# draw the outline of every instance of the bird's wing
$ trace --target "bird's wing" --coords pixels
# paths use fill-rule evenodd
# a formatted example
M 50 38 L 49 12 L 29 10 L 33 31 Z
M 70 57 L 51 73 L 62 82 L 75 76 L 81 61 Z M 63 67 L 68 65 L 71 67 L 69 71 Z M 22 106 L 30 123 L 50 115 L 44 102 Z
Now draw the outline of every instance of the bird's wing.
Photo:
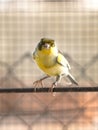
M 59 52 L 57 58 L 57 62 L 61 65 L 65 67 L 68 67 L 68 69 L 72 69 L 71 68 L 68 62 L 64 56 L 62 56 L 64 55 L 60 53 L 62 52 Z

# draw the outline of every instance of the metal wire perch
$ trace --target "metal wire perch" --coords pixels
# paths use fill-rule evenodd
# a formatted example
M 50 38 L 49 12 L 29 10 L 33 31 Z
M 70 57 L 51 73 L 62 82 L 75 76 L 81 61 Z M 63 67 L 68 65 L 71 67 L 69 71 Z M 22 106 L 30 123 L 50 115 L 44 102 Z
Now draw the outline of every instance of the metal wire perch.
M 35 88 L 31 87 L 27 88 L 0 88 L 0 93 L 41 93 L 41 92 L 45 93 L 45 92 L 49 93 L 49 88 L 45 87 L 46 88 L 36 88 L 36 90 L 35 92 Z M 53 92 L 97 92 L 98 90 L 98 86 L 94 87 L 58 87 L 53 89 Z

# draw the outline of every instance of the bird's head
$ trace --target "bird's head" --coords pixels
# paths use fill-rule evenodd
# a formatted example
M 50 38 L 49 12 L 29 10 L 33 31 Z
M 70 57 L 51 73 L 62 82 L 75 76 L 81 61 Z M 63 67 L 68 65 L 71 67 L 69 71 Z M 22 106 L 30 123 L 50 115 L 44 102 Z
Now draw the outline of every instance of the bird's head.
M 39 43 L 38 45 L 38 49 L 41 51 L 42 50 L 50 50 L 51 48 L 55 48 L 55 46 L 56 48 L 55 43 L 53 39 L 43 38 L 42 38 Z

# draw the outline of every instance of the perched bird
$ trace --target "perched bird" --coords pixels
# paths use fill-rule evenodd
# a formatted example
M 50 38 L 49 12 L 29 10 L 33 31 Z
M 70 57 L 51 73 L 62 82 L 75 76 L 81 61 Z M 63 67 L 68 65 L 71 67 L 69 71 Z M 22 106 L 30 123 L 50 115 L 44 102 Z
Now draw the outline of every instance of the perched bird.
M 33 83 L 35 86 L 39 84 L 43 87 L 42 81 L 47 78 L 53 76 L 57 77 L 56 78 L 55 82 L 52 83 L 50 90 L 52 91 L 55 86 L 57 86 L 57 83 L 60 81 L 61 77 L 66 76 L 70 81 L 76 85 L 78 85 L 77 81 L 75 79 L 71 74 L 69 71 L 71 68 L 68 62 L 61 52 L 58 49 L 56 45 L 54 40 L 53 39 L 43 38 L 42 38 L 35 49 L 35 51 L 33 53 L 33 58 L 36 62 L 40 69 L 43 70 L 46 75 L 45 77 L 39 80 L 38 80 Z

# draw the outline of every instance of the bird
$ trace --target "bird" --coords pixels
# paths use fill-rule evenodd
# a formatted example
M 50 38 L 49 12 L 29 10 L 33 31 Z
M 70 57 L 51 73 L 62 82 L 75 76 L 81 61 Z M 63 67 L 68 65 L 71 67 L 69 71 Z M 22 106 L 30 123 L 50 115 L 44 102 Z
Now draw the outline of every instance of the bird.
M 76 80 L 72 75 L 70 72 L 71 67 L 70 67 L 69 63 L 62 53 L 61 53 L 57 47 L 57 46 L 54 39 L 48 38 L 41 38 L 41 39 L 37 45 L 33 53 L 33 58 L 36 63 L 40 69 L 44 72 L 46 76 L 34 82 L 33 85 L 36 86 L 40 84 L 43 88 L 43 82 L 41 82 L 47 78 L 51 77 L 55 77 L 56 78 L 54 82 L 52 84 L 49 91 L 53 91 L 53 88 L 57 86 L 60 81 L 62 77 L 66 76 L 71 82 L 71 84 L 74 84 L 78 86 L 78 82 Z

